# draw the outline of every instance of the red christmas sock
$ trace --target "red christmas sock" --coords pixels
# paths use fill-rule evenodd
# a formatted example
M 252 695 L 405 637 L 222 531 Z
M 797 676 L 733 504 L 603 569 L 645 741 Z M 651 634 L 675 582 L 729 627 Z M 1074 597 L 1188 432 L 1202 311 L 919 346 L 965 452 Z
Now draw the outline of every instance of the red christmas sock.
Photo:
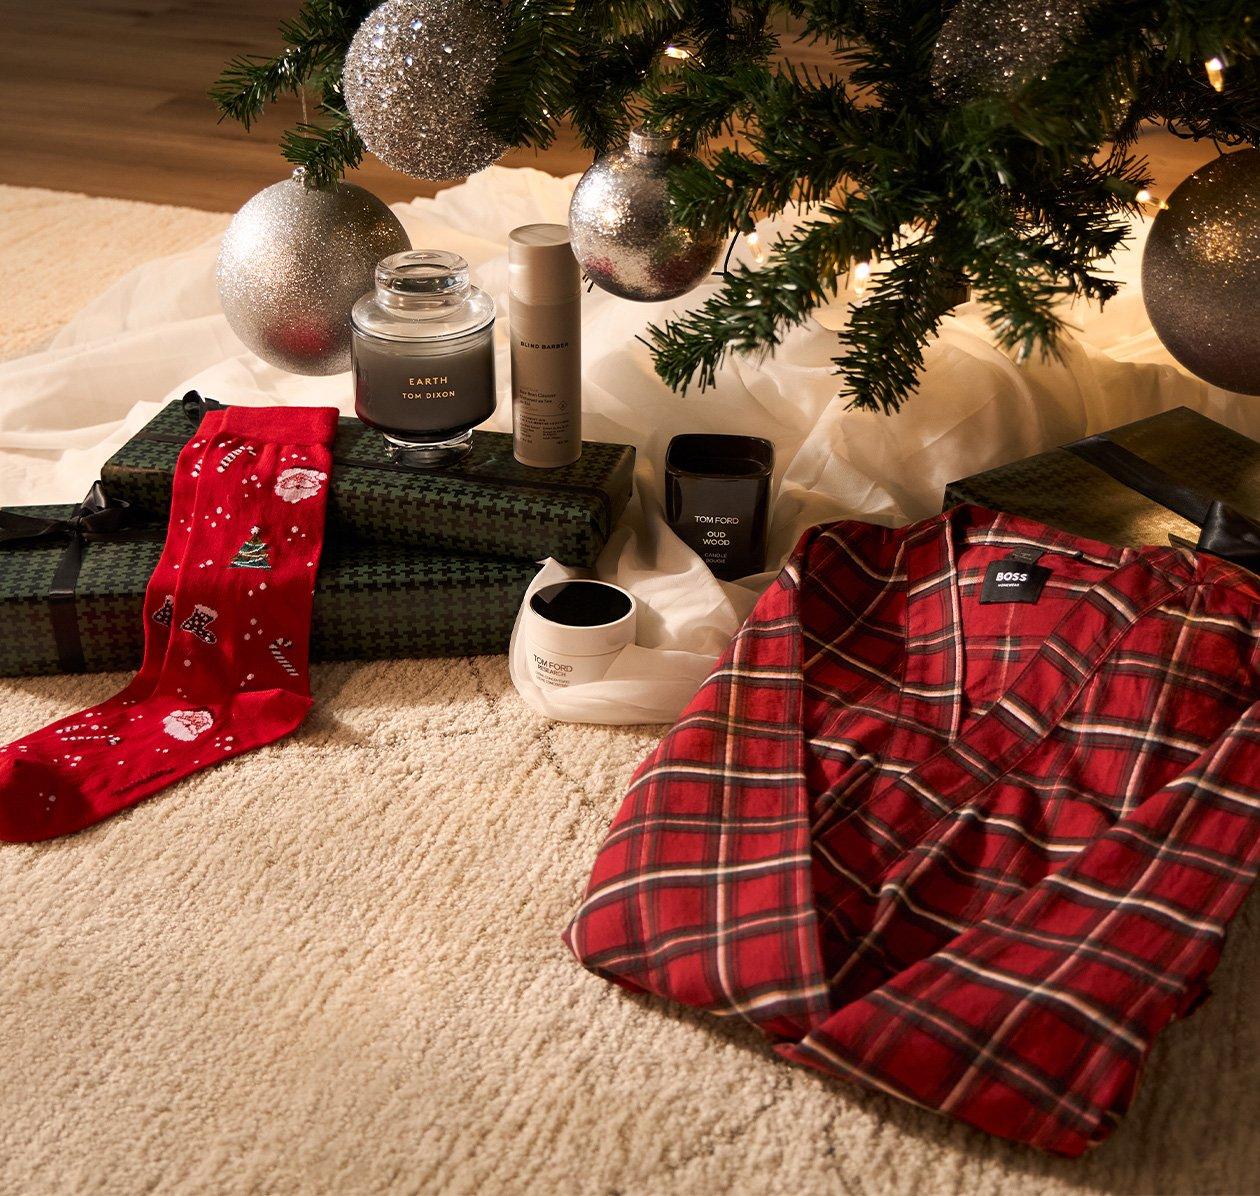
M 0 841 L 36 841 L 79 830 L 137 802 L 197 770 L 275 740 L 297 728 L 309 707 L 308 648 L 312 595 L 322 545 L 331 445 L 338 413 L 332 408 L 232 408 L 208 413 L 178 460 L 167 539 L 145 599 L 146 651 L 140 672 L 118 695 L 0 748 Z

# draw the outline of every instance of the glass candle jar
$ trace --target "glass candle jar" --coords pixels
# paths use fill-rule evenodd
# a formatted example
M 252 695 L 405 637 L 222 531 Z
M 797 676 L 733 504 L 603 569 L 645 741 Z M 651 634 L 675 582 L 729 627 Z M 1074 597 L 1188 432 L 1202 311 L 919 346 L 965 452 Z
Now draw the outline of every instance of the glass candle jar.
M 460 255 L 443 251 L 405 251 L 385 258 L 376 266 L 375 289 L 359 299 L 351 310 L 352 348 L 357 417 L 382 433 L 394 455 L 409 464 L 438 467 L 459 459 L 469 450 L 473 428 L 490 417 L 497 406 L 493 339 L 495 306 L 490 296 L 470 283 L 468 263 Z

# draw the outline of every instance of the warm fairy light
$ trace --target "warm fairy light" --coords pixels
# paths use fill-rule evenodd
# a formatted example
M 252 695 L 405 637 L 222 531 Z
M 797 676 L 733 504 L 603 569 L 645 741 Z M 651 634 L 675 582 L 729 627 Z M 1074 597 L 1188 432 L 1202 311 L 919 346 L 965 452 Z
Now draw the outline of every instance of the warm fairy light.
M 745 241 L 749 248 L 754 261 L 759 265 L 766 261 L 766 254 L 761 244 L 759 234 L 754 230 L 745 235 Z
M 663 54 L 667 57 L 674 59 L 683 60 L 693 57 L 690 51 L 682 47 L 672 44 L 665 47 Z
M 1214 56 L 1203 63 L 1210 84 L 1217 93 L 1223 92 L 1225 63 L 1219 56 Z
M 1160 210 L 1167 210 L 1168 206 L 1167 202 L 1161 198 L 1156 197 L 1148 188 L 1141 188 L 1136 193 L 1134 197 L 1137 203 L 1146 206 L 1152 206 Z
M 872 264 L 870 260 L 858 262 L 854 267 L 852 273 L 852 288 L 855 294 L 860 297 L 865 293 L 872 273 Z

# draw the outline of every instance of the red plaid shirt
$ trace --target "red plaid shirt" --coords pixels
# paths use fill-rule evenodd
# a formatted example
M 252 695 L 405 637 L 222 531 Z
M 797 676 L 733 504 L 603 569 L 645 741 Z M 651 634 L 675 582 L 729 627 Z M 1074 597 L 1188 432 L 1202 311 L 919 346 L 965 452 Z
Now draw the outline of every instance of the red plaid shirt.
M 1203 999 L 1230 920 L 1251 886 L 1260 852 L 1260 685 L 1257 678 L 1260 596 L 1257 578 L 1225 562 L 1173 548 L 1119 549 L 1073 537 L 1021 518 L 966 507 L 896 531 L 849 521 L 811 530 L 675 726 L 639 770 L 596 861 L 586 897 L 565 936 L 582 963 L 607 979 L 760 1026 L 786 1057 L 1049 1151 L 1075 1156 L 1107 1136 L 1132 1100 L 1140 1068 L 1158 1032 Z M 979 603 L 986 567 L 1017 545 L 1042 547 L 1050 576 L 1037 603 Z

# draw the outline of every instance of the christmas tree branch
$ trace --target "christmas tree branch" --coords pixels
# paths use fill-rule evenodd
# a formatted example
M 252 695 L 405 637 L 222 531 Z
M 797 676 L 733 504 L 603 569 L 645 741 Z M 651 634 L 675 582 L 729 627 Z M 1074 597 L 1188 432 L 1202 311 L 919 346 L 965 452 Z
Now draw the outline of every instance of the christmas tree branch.
M 350 124 L 341 96 L 341 70 L 346 48 L 362 20 L 375 5 L 365 0 L 305 0 L 296 16 L 279 29 L 286 48 L 277 57 L 238 56 L 228 63 L 208 94 L 223 118 L 238 120 L 248 130 L 268 105 L 285 96 L 314 91 L 324 125 L 306 121 L 281 135 L 280 149 L 287 161 L 305 168 L 310 185 L 328 186 L 360 162 L 365 148 Z
M 984 304 L 997 342 L 1015 352 L 1054 352 L 1065 327 L 1061 312 L 1072 297 L 1104 301 L 1117 291 L 1105 263 L 1124 241 L 1153 183 L 1137 149 L 1142 128 L 1155 121 L 1179 135 L 1235 146 L 1260 144 L 1260 27 L 1253 0 L 1109 0 L 1088 6 L 1079 26 L 1065 21 L 1057 59 L 999 85 L 944 86 L 938 72 L 941 39 L 948 37 L 956 0 L 502 0 L 507 37 L 481 117 L 507 144 L 546 148 L 565 122 L 595 154 L 619 146 L 638 121 L 669 131 L 698 156 L 675 169 L 670 186 L 682 224 L 748 231 L 755 220 L 801 208 L 801 222 L 776 242 L 765 268 L 736 267 L 697 309 L 648 331 L 660 374 L 673 386 L 710 385 L 729 352 L 769 352 L 817 307 L 835 298 L 854 263 L 880 259 L 871 287 L 838 336 L 837 371 L 855 406 L 892 411 L 913 392 L 925 347 L 966 280 Z M 275 58 L 233 58 L 211 93 L 222 115 L 250 127 L 272 101 L 295 93 L 317 98 L 316 114 L 282 136 L 282 153 L 323 184 L 360 162 L 364 149 L 345 112 L 340 75 L 345 50 L 372 2 L 303 0 Z M 776 21 L 787 14 L 833 56 L 834 70 L 808 72 L 774 63 Z M 1215 91 L 1203 68 L 1208 59 L 1225 63 L 1226 83 Z M 962 39 L 982 54 L 986 29 L 979 19 Z M 1054 30 L 1056 7 L 1047 4 L 1043 16 Z

